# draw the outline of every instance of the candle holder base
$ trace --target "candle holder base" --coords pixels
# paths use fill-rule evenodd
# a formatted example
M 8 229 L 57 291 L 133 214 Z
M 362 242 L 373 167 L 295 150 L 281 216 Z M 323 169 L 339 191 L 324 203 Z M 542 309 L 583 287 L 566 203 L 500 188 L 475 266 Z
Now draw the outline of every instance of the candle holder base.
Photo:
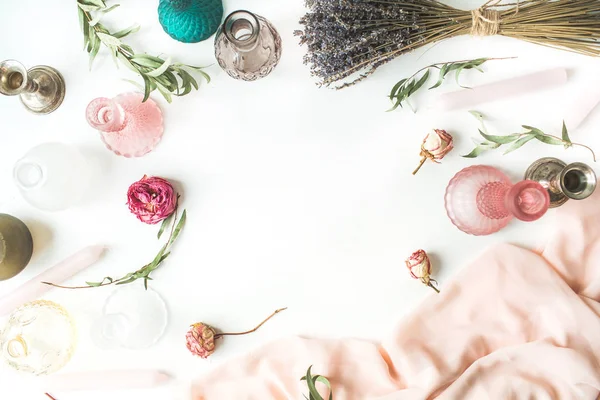
M 65 80 L 59 71 L 51 67 L 42 65 L 36 66 L 28 70 L 28 77 L 39 85 L 39 90 L 32 93 L 20 93 L 20 99 L 24 106 L 31 112 L 35 114 L 48 114 L 56 110 L 62 103 L 65 97 L 66 89 Z
M 524 178 L 526 180 L 531 180 L 539 182 L 544 188 L 546 188 L 550 196 L 550 208 L 555 208 L 561 206 L 570 199 L 558 188 L 553 187 L 553 183 L 562 172 L 567 165 L 566 163 L 556 158 L 550 157 L 545 157 L 536 161 L 526 170 Z

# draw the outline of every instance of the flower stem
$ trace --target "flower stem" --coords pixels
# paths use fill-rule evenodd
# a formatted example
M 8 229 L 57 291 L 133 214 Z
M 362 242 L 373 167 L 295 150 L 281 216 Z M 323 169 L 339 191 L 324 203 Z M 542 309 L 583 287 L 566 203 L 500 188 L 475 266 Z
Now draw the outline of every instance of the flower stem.
M 49 393 L 45 393 L 46 396 L 52 400 L 58 400 L 55 398 L 51 395 Z
M 243 335 L 255 332 L 257 330 L 269 320 L 277 314 L 287 309 L 287 307 L 283 307 L 285 308 L 278 309 L 276 310 L 269 316 L 253 329 L 244 332 L 230 333 L 219 333 L 215 334 L 215 338 L 220 338 L 218 337 L 229 335 L 229 336 L 238 335 Z
M 412 174 L 415 175 L 421 168 L 424 164 L 427 159 L 427 157 L 423 156 L 422 157 L 418 166 L 413 172 Z
M 440 290 L 434 286 L 431 282 L 431 281 L 426 285 L 428 286 L 435 290 L 437 294 L 438 293 L 439 295 L 440 291 Z

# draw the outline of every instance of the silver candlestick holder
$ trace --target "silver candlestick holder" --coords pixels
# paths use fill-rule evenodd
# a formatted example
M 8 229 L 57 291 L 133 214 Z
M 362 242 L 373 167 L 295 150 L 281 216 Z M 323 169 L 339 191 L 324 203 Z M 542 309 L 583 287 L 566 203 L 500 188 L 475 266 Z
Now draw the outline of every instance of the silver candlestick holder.
M 19 95 L 22 103 L 28 110 L 36 114 L 47 114 L 52 112 L 60 106 L 64 98 L 66 89 L 64 78 L 57 70 L 51 67 L 42 65 L 34 67 L 28 70 L 19 62 L 14 60 L 5 60 L 0 63 L 0 94 L 10 96 Z
M 597 179 L 594 170 L 586 164 L 577 162 L 577 163 L 568 164 L 558 159 L 550 157 L 546 157 L 536 161 L 529 167 L 525 173 L 525 179 L 536 181 L 546 188 L 550 196 L 550 208 L 558 207 L 562 205 L 570 199 L 577 200 L 582 200 L 588 197 L 595 191 L 597 184 Z

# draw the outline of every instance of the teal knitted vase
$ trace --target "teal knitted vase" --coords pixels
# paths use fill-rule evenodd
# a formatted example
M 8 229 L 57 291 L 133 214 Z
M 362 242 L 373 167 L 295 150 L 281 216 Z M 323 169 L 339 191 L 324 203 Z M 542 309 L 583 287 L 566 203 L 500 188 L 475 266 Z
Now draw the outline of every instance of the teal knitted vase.
M 176 40 L 186 43 L 190 43 L 199 42 L 207 39 L 214 34 L 220 25 L 223 15 L 223 7 L 222 0 L 160 0 L 158 9 L 159 21 L 166 33 Z

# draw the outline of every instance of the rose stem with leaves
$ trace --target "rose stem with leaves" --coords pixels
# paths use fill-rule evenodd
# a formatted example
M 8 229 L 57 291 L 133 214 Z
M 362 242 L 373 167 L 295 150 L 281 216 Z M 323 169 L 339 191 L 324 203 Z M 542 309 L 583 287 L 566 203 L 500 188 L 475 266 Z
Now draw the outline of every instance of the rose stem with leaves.
M 64 286 L 48 282 L 41 282 L 44 284 L 63 289 L 87 289 L 96 287 L 100 287 L 112 285 L 121 285 L 131 283 L 139 279 L 144 279 L 144 285 L 147 290 L 148 280 L 152 280 L 150 274 L 161 265 L 161 264 L 170 254 L 170 249 L 179 235 L 185 224 L 186 220 L 186 210 L 183 211 L 181 218 L 177 222 L 177 213 L 178 207 L 176 207 L 172 215 L 164 220 L 157 235 L 159 239 L 169 222 L 172 220 L 170 236 L 168 240 L 153 260 L 153 261 L 136 271 L 117 279 L 106 277 L 100 282 L 86 282 L 87 286 Z

